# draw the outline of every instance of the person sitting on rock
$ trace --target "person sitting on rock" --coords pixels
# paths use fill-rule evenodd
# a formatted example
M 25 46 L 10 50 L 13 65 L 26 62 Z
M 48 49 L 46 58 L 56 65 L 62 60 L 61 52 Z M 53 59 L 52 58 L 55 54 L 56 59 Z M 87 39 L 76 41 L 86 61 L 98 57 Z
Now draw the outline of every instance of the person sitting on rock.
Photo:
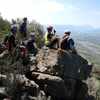
M 71 32 L 66 30 L 64 33 L 64 35 L 61 41 L 60 46 L 61 49 L 69 51 L 73 53 L 77 53 L 75 47 L 75 43 L 73 39 L 71 38 L 70 37 Z
M 55 30 L 53 34 L 52 30 L 53 32 L 53 28 L 54 27 L 50 26 L 48 28 L 47 26 L 47 31 L 45 35 L 45 45 L 50 48 L 56 48 L 53 46 L 57 45 L 57 49 L 59 46 L 59 39 L 55 37 L 55 32 L 56 32 Z
M 31 31 L 30 36 L 27 42 L 26 46 L 28 50 L 29 53 L 36 55 L 37 51 L 37 47 L 35 41 L 35 34 L 36 33 L 32 32 Z

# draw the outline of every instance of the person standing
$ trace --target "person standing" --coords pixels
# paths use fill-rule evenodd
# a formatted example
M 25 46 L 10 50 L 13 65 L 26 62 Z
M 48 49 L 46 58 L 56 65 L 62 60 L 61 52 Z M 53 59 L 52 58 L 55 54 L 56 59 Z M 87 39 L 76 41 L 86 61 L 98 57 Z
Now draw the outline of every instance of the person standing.
M 13 31 L 13 32 L 15 35 L 16 37 L 17 31 L 18 29 L 17 24 L 15 20 L 12 20 L 11 28 Z
M 26 39 L 27 37 L 27 18 L 25 18 L 27 17 L 23 18 L 23 22 L 20 26 L 19 31 L 21 35 L 22 40 L 23 39 Z

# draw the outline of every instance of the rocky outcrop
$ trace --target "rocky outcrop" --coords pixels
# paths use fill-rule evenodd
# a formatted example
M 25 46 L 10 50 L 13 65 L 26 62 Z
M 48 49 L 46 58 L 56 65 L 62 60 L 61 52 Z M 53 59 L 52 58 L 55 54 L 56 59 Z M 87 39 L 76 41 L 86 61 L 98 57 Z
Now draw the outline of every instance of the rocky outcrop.
M 70 53 L 66 51 L 60 50 L 46 49 L 42 49 L 42 51 L 41 49 L 37 55 L 37 71 L 48 74 L 63 77 L 61 78 L 66 78 L 68 77 L 78 79 L 84 80 L 88 77 L 89 71 L 88 63 L 87 60 L 86 60 L 80 56 L 75 54 Z
M 88 78 L 92 69 L 92 67 L 88 65 L 88 62 L 84 58 L 77 54 L 73 54 L 69 52 L 63 50 L 59 50 L 44 48 L 40 50 L 39 51 L 36 57 L 37 58 L 35 58 L 31 56 L 32 60 L 30 65 L 26 66 L 21 66 L 21 60 L 17 60 L 17 62 L 12 65 L 9 69 L 8 75 L 6 76 L 1 76 L 5 84 L 6 83 L 10 83 L 8 84 L 7 85 L 7 94 L 9 94 L 15 100 L 48 100 L 49 97 L 49 100 L 85 100 L 88 96 L 88 88 L 86 82 L 82 82 Z M 2 80 L 0 80 L 1 84 L 4 85 L 2 82 Z M 32 70 L 30 71 L 29 72 L 29 67 Z M 10 76 L 9 80 L 7 77 L 10 75 Z M 11 73 L 12 72 L 11 76 L 10 74 L 9 73 Z M 14 70 L 15 68 L 15 72 Z

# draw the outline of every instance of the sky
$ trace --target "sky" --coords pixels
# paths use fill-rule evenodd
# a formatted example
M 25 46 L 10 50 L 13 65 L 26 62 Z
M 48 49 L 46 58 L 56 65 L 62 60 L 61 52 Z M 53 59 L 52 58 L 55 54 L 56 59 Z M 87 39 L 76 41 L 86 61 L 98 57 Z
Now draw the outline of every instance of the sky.
M 28 17 L 29 20 L 35 20 L 40 23 L 43 24 L 51 24 L 68 25 L 89 25 L 95 27 L 100 27 L 100 0 L 0 0 L 0 12 L 3 17 L 9 20 L 11 20 L 13 18 L 19 18 Z

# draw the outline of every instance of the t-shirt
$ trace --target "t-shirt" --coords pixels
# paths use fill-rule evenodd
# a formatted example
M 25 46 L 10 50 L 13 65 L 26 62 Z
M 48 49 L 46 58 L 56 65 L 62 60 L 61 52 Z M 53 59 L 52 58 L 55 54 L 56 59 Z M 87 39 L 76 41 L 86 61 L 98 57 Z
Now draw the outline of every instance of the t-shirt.
M 22 23 L 19 30 L 21 34 L 22 33 L 27 33 L 27 23 Z

